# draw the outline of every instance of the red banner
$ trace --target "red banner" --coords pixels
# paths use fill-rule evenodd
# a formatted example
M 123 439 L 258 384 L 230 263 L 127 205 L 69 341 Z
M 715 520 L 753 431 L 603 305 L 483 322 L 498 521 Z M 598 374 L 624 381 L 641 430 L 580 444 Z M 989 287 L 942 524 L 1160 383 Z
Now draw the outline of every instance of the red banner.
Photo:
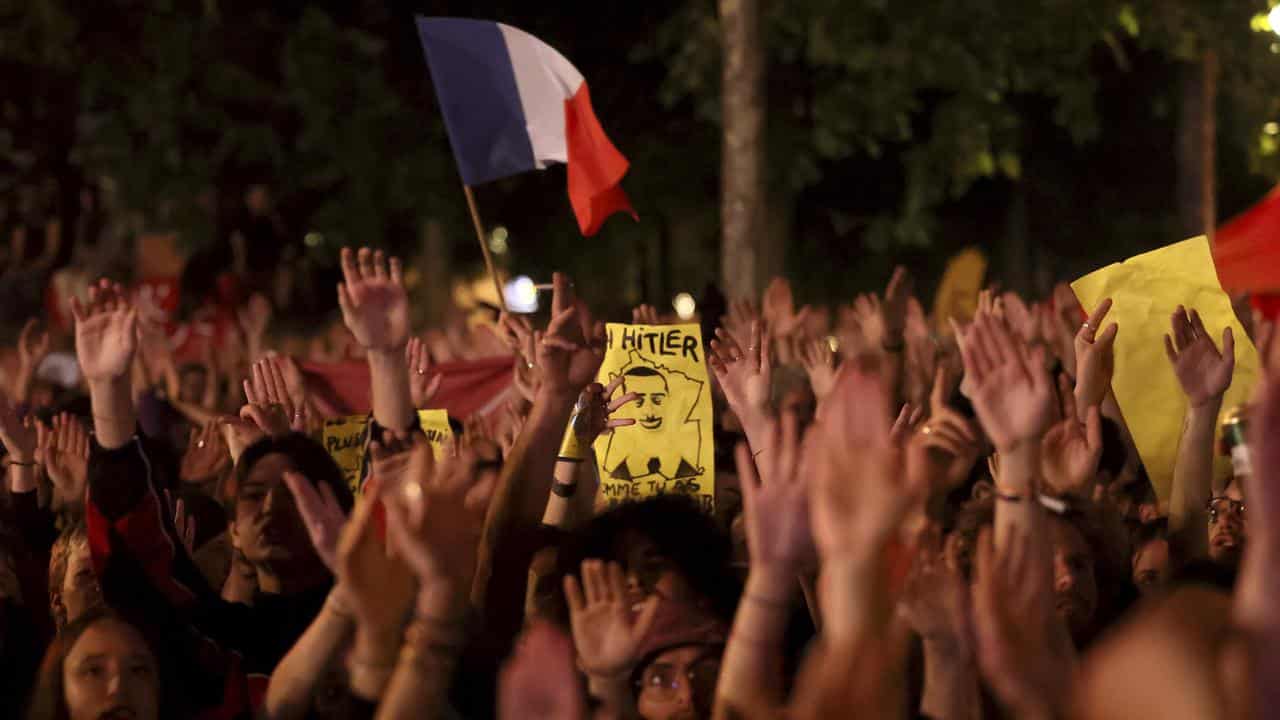
M 443 374 L 443 380 L 432 407 L 446 409 L 452 418 L 465 419 L 476 413 L 487 413 L 500 406 L 512 381 L 512 357 L 497 357 L 471 361 L 435 364 L 429 372 Z M 343 414 L 357 414 L 369 411 L 371 402 L 369 368 L 363 360 L 337 363 L 303 363 L 302 368 L 310 390 Z

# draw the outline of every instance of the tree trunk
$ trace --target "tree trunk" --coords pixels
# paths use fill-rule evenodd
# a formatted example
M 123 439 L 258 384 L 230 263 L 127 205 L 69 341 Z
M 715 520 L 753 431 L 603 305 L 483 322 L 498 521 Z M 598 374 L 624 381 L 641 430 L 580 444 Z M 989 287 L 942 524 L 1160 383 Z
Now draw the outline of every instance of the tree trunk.
M 1216 221 L 1215 171 L 1216 107 L 1218 63 L 1214 51 L 1206 51 L 1199 62 L 1184 66 L 1181 81 L 1181 97 L 1176 155 L 1177 171 L 1176 189 L 1178 206 L 1178 226 L 1181 236 L 1188 237 L 1204 234 L 1212 239 Z
M 722 117 L 723 129 L 721 189 L 721 276 L 725 296 L 731 299 L 758 298 L 762 288 L 761 240 L 768 232 L 765 222 L 764 147 L 765 110 L 763 77 L 764 53 L 760 35 L 760 0 L 719 0 L 722 35 Z

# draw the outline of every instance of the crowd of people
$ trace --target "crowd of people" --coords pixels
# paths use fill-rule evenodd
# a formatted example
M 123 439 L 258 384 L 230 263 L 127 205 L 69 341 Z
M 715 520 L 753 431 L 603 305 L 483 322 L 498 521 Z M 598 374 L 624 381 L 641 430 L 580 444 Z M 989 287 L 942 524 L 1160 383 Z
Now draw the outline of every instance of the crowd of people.
M 1280 657 L 1280 394 L 1280 356 L 1265 318 L 1241 317 L 1264 367 L 1250 405 L 1231 414 L 1232 473 L 1215 475 L 1216 439 L 1239 339 L 1183 307 L 1168 320 L 1166 354 L 1188 404 L 1169 496 L 1153 488 L 1112 390 L 1118 325 L 1107 321 L 1112 302 L 1082 309 L 1065 285 L 1043 300 L 984 290 L 972 318 L 928 318 L 901 268 L 883 290 L 834 311 L 796 306 L 786 280 L 775 280 L 761 299 L 735 300 L 721 317 L 702 317 L 714 390 L 717 456 L 714 513 L 678 492 L 610 506 L 599 501 L 597 465 L 559 457 L 566 431 L 583 447 L 631 421 L 613 415 L 637 399 L 624 379 L 598 384 L 605 330 L 565 276 L 555 275 L 547 317 L 504 315 L 461 333 L 413 327 L 401 260 L 366 248 L 342 250 L 341 326 L 312 343 L 271 329 L 271 303 L 257 295 L 237 314 L 234 349 L 182 364 L 124 286 L 102 278 L 71 303 L 73 330 L 61 337 L 32 317 L 12 349 L 13 368 L 0 384 L 0 437 L 6 481 L 0 496 L 0 690 L 5 716 L 52 719 L 465 717 L 680 720 L 691 718 L 1259 718 L 1271 709 L 1269 675 Z M 304 380 L 299 362 L 329 357 L 334 349 L 367 363 L 371 404 L 365 466 L 353 486 L 318 437 L 332 411 Z M 433 407 L 441 360 L 510 356 L 514 374 L 505 401 L 457 422 L 454 438 L 433 449 L 416 411 Z M 646 325 L 678 322 L 644 305 L 628 319 Z M 49 367 L 58 350 L 74 357 L 71 369 Z

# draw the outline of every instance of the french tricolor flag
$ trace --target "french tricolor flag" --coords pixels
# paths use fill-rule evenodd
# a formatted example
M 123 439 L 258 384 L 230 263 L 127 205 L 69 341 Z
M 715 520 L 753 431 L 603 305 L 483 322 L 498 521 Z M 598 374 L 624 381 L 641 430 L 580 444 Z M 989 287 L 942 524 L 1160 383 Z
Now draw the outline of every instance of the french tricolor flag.
M 583 235 L 594 235 L 608 216 L 621 210 L 637 217 L 619 184 L 630 164 L 610 142 L 593 111 L 587 86 L 581 73 L 555 50 L 530 34 L 500 23 L 470 19 L 417 17 L 417 26 L 463 183 L 470 187 L 515 174 L 543 168 L 554 162 L 567 164 L 569 197 Z

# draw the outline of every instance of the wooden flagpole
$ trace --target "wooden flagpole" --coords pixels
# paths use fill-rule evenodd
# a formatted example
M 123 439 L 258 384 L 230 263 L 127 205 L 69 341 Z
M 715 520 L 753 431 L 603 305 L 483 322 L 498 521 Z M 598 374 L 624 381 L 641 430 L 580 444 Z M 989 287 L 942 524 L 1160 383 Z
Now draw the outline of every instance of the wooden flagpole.
M 482 252 L 487 271 L 491 278 L 497 293 L 499 306 L 503 313 L 508 311 L 501 282 L 497 274 L 490 250 L 486 238 L 486 233 L 477 206 L 472 188 L 464 182 L 463 186 L 477 238 Z

